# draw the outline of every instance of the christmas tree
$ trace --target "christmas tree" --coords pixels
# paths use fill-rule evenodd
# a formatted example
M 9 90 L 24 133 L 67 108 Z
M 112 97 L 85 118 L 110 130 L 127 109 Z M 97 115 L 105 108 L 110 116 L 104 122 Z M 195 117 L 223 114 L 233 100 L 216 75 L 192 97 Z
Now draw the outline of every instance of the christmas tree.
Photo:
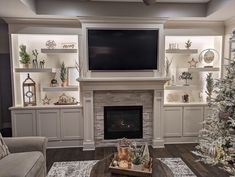
M 235 174 L 235 153 L 234 149 L 235 121 L 235 61 L 230 61 L 230 64 L 226 68 L 226 76 L 220 80 L 217 81 L 214 85 L 214 89 L 213 91 L 215 96 L 211 98 L 209 102 L 209 106 L 212 111 L 204 121 L 203 124 L 203 129 L 199 133 L 199 145 L 196 146 L 197 151 L 193 151 L 193 153 L 199 156 L 201 161 L 207 164 L 215 165 L 219 163 L 223 164 L 224 169 L 231 173 Z

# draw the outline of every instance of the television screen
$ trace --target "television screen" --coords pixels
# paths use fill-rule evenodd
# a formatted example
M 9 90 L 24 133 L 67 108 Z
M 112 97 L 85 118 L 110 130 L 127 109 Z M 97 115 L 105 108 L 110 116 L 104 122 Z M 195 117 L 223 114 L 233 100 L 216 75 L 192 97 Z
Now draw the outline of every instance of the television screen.
M 89 66 L 89 70 L 150 70 L 157 69 L 158 63 L 158 30 L 114 30 L 88 29 L 88 48 Z

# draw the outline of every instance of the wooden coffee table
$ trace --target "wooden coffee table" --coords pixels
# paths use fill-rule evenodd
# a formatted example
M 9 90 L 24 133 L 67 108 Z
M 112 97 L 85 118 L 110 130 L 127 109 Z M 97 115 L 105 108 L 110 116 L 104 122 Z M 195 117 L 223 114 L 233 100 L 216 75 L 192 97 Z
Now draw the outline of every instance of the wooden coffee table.
M 112 154 L 101 160 L 93 167 L 91 172 L 90 177 L 130 177 L 132 176 L 127 176 L 116 174 L 112 174 L 109 169 L 109 166 L 113 158 L 113 154 Z M 166 165 L 159 160 L 158 159 L 154 159 L 153 162 L 152 177 L 174 177 L 173 173 L 172 172 Z M 132 177 L 134 177 L 133 175 Z

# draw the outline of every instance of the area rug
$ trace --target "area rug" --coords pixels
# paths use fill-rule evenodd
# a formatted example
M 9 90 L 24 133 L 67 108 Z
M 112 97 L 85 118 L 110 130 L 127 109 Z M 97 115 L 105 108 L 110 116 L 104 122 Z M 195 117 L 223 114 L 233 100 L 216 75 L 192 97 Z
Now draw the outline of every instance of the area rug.
M 160 160 L 170 168 L 174 175 L 174 177 L 196 177 L 196 176 L 191 170 L 185 163 L 181 158 L 157 158 Z
M 55 162 L 48 173 L 47 177 L 89 177 L 92 167 L 99 161 L 95 160 L 91 160 L 93 161 L 79 161 L 59 162 Z M 175 177 L 197 177 L 183 161 L 181 158 L 158 158 L 171 169 Z

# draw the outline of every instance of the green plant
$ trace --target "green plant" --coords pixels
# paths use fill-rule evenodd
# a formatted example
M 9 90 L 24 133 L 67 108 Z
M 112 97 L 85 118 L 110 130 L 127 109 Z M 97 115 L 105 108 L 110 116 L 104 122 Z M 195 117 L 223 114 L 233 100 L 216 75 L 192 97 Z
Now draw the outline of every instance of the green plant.
M 19 54 L 21 58 L 20 62 L 23 64 L 29 64 L 30 62 L 30 56 L 26 51 L 26 45 L 21 45 L 19 46 L 20 50 Z
M 67 70 L 65 66 L 64 61 L 61 65 L 60 72 L 60 78 L 63 83 L 66 79 L 67 81 Z
M 191 47 L 192 43 L 190 40 L 187 40 L 187 42 L 185 42 L 185 47 L 188 49 Z
M 134 143 L 129 146 L 130 156 L 133 164 L 138 165 L 139 165 L 145 160 L 145 156 L 143 154 L 144 150 L 144 146 L 138 147 L 137 147 L 136 143 Z

